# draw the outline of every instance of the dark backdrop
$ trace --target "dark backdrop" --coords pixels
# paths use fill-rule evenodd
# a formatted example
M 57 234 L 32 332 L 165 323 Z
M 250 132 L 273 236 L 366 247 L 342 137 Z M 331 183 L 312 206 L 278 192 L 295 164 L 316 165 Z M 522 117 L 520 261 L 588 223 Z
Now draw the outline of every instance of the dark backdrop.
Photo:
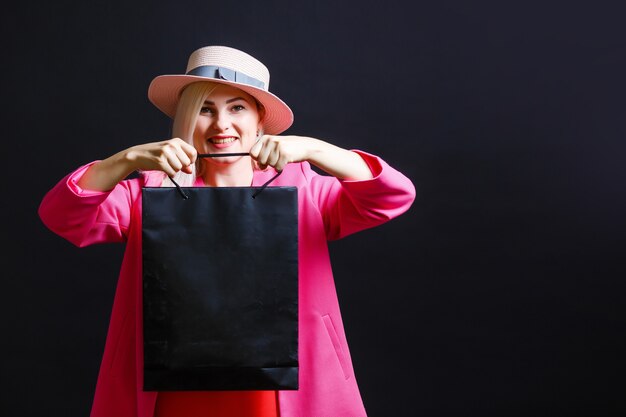
M 78 249 L 45 229 L 35 213 L 42 197 L 63 175 L 81 164 L 104 157 L 133 144 L 167 138 L 170 121 L 147 101 L 147 86 L 155 75 L 183 72 L 190 51 L 212 43 L 241 48 L 262 60 L 272 71 L 271 89 L 293 107 L 296 121 L 287 133 L 316 136 L 348 148 L 358 148 L 378 154 L 412 178 L 419 193 L 411 210 L 390 223 L 330 244 L 337 286 L 360 389 L 370 416 L 626 416 L 625 264 L 626 238 L 625 146 L 626 122 L 626 29 L 623 2 L 399 1 L 155 1 L 37 1 L 5 5 L 2 14 L 3 227 L 1 415 L 6 416 L 88 416 L 104 342 L 123 247 L 105 245 Z

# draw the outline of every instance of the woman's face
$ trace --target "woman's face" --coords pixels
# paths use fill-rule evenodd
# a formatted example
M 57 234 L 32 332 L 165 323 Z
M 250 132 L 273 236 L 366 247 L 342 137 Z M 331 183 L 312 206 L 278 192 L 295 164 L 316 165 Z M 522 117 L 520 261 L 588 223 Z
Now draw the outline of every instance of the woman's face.
M 226 85 L 218 85 L 209 96 L 202 107 L 196 123 L 194 134 L 194 144 L 199 153 L 215 153 L 248 152 L 256 140 L 260 120 L 260 116 L 255 99 L 240 89 Z

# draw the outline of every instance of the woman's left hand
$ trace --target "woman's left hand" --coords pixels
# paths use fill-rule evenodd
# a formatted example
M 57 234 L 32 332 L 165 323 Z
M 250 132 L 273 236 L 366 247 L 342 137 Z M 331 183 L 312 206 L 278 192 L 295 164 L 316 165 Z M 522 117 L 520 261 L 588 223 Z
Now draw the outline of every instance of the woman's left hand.
M 257 163 L 261 169 L 266 169 L 268 165 L 273 167 L 278 171 L 282 171 L 286 164 L 306 161 L 314 165 L 327 173 L 340 179 L 357 180 L 367 180 L 373 177 L 371 170 L 359 154 L 339 147 L 319 139 L 302 136 L 284 136 L 262 135 L 250 149 L 250 155 Z
M 289 163 L 306 161 L 309 157 L 310 152 L 313 147 L 315 139 L 301 136 L 285 136 L 263 135 L 257 139 L 257 141 L 252 147 L 250 151 L 251 156 L 258 164 L 261 169 L 266 169 L 268 165 L 274 167 L 277 171 L 281 171 Z

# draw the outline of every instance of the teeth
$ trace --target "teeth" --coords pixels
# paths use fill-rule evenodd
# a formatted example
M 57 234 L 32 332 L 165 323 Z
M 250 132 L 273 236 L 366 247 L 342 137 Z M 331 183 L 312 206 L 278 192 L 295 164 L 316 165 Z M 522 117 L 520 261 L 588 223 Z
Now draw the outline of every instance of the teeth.
M 229 137 L 227 138 L 214 138 L 210 139 L 211 142 L 217 144 L 224 144 L 233 142 L 236 139 L 233 137 Z

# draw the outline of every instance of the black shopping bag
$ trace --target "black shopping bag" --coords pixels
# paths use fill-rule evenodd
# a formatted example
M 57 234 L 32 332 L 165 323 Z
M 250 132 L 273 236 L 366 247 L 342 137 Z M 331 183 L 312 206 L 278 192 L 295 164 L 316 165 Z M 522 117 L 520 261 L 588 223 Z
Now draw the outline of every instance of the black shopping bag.
M 293 187 L 268 187 L 256 196 L 254 187 L 203 187 L 175 188 L 145 187 L 142 195 L 144 383 L 144 391 L 186 390 L 294 390 L 298 388 L 298 232 L 297 189 Z

